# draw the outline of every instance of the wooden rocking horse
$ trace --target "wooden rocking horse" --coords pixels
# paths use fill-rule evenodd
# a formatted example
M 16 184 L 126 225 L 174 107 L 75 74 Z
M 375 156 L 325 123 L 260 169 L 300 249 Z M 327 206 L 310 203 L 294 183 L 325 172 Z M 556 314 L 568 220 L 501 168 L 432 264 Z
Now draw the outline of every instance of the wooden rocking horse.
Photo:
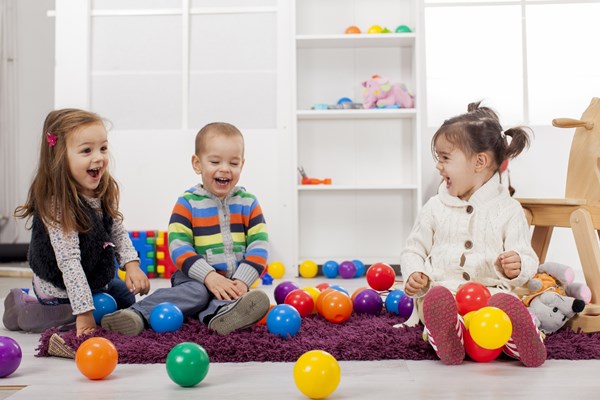
M 534 226 L 532 237 L 532 245 L 542 264 L 545 259 L 554 227 L 566 227 L 572 230 L 583 271 L 586 283 L 590 287 L 592 295 L 591 301 L 581 313 L 570 320 L 569 325 L 574 331 L 593 332 L 600 332 L 600 248 L 598 242 L 600 235 L 600 98 L 594 98 L 579 120 L 562 118 L 552 120 L 554 126 L 564 128 L 576 128 L 571 145 L 567 175 L 565 199 L 518 199 L 524 209 L 529 223 Z

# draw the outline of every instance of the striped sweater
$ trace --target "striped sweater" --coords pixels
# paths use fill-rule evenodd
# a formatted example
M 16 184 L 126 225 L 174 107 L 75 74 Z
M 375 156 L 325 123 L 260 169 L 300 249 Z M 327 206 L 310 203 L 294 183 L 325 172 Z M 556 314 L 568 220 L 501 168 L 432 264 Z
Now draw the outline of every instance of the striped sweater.
M 249 287 L 265 272 L 268 253 L 268 232 L 261 208 L 256 197 L 238 186 L 222 201 L 198 184 L 188 190 L 177 200 L 171 216 L 168 232 L 169 250 L 172 258 L 178 269 L 190 277 L 204 283 L 206 275 L 215 270 L 227 277 L 241 280 Z

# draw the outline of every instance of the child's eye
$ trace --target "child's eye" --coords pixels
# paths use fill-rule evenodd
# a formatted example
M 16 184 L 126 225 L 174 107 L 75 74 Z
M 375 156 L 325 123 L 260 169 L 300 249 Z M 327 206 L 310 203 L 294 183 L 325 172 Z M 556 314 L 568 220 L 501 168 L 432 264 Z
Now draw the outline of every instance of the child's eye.
M 90 153 L 91 151 L 91 149 L 89 148 L 86 148 L 82 149 L 82 152 L 85 153 Z
M 216 161 L 211 161 L 209 162 L 213 165 L 216 165 L 220 162 Z
M 101 149 L 102 152 L 108 151 L 108 146 L 102 146 Z

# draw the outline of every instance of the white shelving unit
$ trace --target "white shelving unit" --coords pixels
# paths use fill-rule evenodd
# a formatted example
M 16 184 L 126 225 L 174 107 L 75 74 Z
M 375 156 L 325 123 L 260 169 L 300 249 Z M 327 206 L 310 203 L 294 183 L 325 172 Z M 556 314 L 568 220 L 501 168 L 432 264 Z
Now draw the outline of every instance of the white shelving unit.
M 381 262 L 396 264 L 420 206 L 421 191 L 420 114 L 418 108 L 406 109 L 312 110 L 316 103 L 336 104 L 341 97 L 349 97 L 355 102 L 362 102 L 362 82 L 375 75 L 389 78 L 392 83 L 404 83 L 418 99 L 418 34 L 414 32 L 418 21 L 418 5 L 416 0 L 298 0 L 295 4 L 295 118 L 293 130 L 293 141 L 296 148 L 296 166 L 302 166 L 310 178 L 332 178 L 332 185 L 302 185 L 298 176 L 295 210 L 297 225 L 294 233 L 296 237 L 296 264 L 309 259 L 321 264 L 328 260 L 360 259 L 366 264 Z M 362 34 L 347 35 L 343 33 L 348 26 L 356 25 L 364 32 L 376 24 L 394 31 L 398 25 L 408 25 L 412 33 Z

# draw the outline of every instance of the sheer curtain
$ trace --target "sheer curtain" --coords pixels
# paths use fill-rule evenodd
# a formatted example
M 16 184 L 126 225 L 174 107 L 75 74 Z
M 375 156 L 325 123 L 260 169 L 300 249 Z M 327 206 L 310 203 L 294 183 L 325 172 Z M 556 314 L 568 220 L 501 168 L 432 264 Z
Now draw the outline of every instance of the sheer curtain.
M 0 243 L 14 242 L 16 238 L 16 227 L 11 217 L 12 213 L 12 207 L 16 193 L 16 175 L 17 107 L 16 91 L 17 79 L 15 60 L 16 54 L 16 0 L 0 0 L 0 178 Z

